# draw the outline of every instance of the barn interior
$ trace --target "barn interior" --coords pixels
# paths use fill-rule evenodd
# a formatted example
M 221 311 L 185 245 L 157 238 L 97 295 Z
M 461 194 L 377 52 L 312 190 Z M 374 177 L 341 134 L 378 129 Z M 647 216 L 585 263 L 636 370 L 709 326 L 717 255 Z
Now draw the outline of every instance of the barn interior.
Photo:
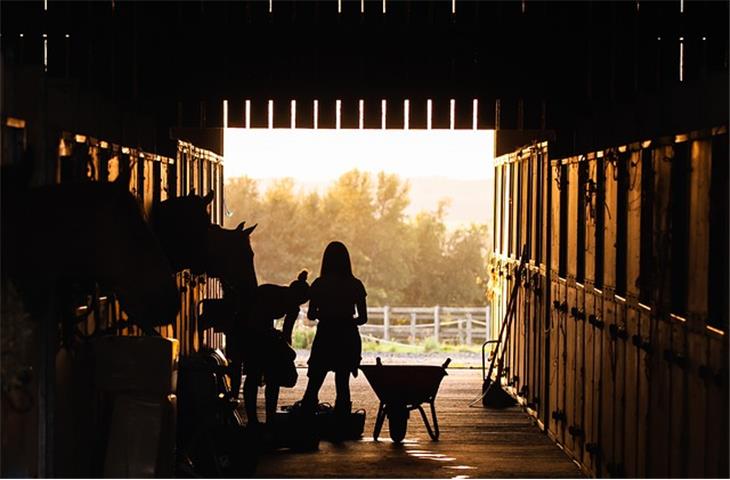
M 222 379 L 222 370 L 198 359 L 206 348 L 225 350 L 225 334 L 206 323 L 200 307 L 225 295 L 222 277 L 251 283 L 206 249 L 192 215 L 173 215 L 163 226 L 158 204 L 178 199 L 207 205 L 206 223 L 222 226 L 225 215 L 223 128 L 494 129 L 495 135 L 493 250 L 490 259 L 494 336 L 502 359 L 488 381 L 516 402 L 508 413 L 522 419 L 576 469 L 532 471 L 537 476 L 648 477 L 728 477 L 728 268 L 728 1 L 553 1 L 382 0 L 76 1 L 30 0 L 0 2 L 2 97 L 2 476 L 36 477 L 258 476 L 347 477 L 521 476 L 515 457 L 490 471 L 426 470 L 414 465 L 412 455 L 389 449 L 388 470 L 379 470 L 354 446 L 340 456 L 363 469 L 315 470 L 313 457 L 295 457 L 297 470 L 276 470 L 288 457 L 255 456 L 246 430 L 225 430 L 229 445 L 247 445 L 227 463 L 212 453 L 207 471 L 185 456 L 191 418 L 203 418 L 190 407 L 201 395 L 200 369 Z M 474 428 L 474 449 L 439 441 L 471 463 L 483 461 L 478 445 L 502 442 L 500 435 L 476 436 L 498 412 L 485 407 L 463 416 L 454 407 L 451 429 Z M 135 216 L 113 185 L 132 195 L 143 216 Z M 211 425 L 220 422 L 220 406 L 211 406 Z M 469 395 L 483 394 L 481 378 Z

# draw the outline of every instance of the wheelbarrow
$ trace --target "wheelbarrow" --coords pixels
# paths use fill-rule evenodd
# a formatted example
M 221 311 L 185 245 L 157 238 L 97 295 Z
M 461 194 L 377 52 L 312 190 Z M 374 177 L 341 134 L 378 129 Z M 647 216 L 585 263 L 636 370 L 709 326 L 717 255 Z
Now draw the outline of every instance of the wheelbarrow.
M 380 358 L 376 358 L 376 365 L 360 365 L 361 369 L 380 401 L 373 434 L 373 439 L 377 440 L 381 431 L 385 418 L 388 417 L 390 437 L 396 443 L 401 442 L 405 437 L 410 410 L 419 410 L 430 438 L 435 441 L 439 439 L 439 428 L 434 403 L 442 378 L 447 375 L 446 371 L 451 359 L 447 359 L 442 366 L 402 365 L 383 365 Z M 422 406 L 423 403 L 429 403 L 433 425 L 432 427 Z

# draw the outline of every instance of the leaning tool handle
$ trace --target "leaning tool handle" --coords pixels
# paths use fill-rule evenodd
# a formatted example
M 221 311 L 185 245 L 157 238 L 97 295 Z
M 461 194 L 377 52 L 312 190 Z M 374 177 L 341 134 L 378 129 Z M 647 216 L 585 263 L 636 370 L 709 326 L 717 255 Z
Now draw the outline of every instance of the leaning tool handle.
M 513 286 L 508 304 L 498 338 L 499 339 L 485 342 L 482 353 L 483 365 L 484 369 L 484 347 L 489 343 L 497 343 L 494 354 L 487 374 L 484 378 L 485 380 L 490 379 L 494 368 L 495 359 L 499 358 L 499 364 L 498 379 L 501 374 L 503 361 L 506 350 L 504 346 L 507 339 L 503 343 L 502 338 L 507 327 L 510 322 L 520 283 L 519 279 L 525 267 L 527 259 L 527 246 L 523 244 L 521 259 L 515 277 L 515 282 Z M 497 352 L 501 350 L 499 357 L 497 357 Z
M 523 244 L 522 254 L 518 268 L 515 274 L 515 281 L 511 295 L 511 304 L 507 313 L 507 321 L 505 337 L 501 345 L 501 351 L 498 364 L 497 379 L 501 378 L 506 354 L 506 350 L 511 334 L 511 324 L 516 312 L 516 299 L 520 284 L 520 279 L 525 268 L 527 259 L 527 246 Z

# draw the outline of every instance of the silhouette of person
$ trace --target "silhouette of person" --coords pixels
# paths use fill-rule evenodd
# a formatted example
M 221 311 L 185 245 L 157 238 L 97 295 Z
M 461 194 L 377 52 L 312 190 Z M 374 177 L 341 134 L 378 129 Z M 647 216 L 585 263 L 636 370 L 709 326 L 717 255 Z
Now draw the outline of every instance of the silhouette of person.
M 272 419 L 277 407 L 280 386 L 293 387 L 296 382 L 296 371 L 294 364 L 296 354 L 291 348 L 293 327 L 299 313 L 299 307 L 308 300 L 310 287 L 307 281 L 308 271 L 302 271 L 288 287 L 274 284 L 263 284 L 257 287 L 256 295 L 249 323 L 242 339 L 242 350 L 244 370 L 246 374 L 243 388 L 245 409 L 250 427 L 259 424 L 257 413 L 257 401 L 258 387 L 265 384 L 265 410 L 267 423 Z M 274 330 L 274 321 L 283 316 L 284 320 L 282 331 Z
M 317 330 L 314 338 L 308 363 L 308 382 L 301 406 L 308 411 L 313 411 L 318 403 L 318 393 L 329 370 L 335 372 L 336 399 L 335 406 L 335 414 L 345 414 L 351 411 L 351 402 L 349 384 L 350 372 L 356 377 L 360 363 L 362 346 L 358 326 L 367 323 L 366 291 L 362 282 L 353 275 L 349 253 L 345 245 L 337 241 L 333 241 L 325 249 L 322 261 L 320 275 L 311 285 L 308 318 L 312 320 L 318 320 Z

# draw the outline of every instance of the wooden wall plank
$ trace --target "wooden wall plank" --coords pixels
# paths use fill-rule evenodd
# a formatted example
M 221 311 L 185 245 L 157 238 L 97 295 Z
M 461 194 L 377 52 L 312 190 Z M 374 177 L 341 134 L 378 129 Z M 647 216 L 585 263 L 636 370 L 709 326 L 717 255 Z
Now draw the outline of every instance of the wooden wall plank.
M 688 319 L 692 327 L 696 329 L 703 329 L 708 313 L 708 282 L 710 234 L 709 218 L 710 210 L 711 160 L 712 144 L 711 140 L 698 140 L 692 142 L 690 153 L 690 160 L 691 164 L 690 179 L 689 239 L 689 276 L 692 280 L 688 282 Z M 728 161 L 727 158 L 720 161 Z
M 564 396 L 565 400 L 564 409 L 566 419 L 564 423 L 565 433 L 564 442 L 567 449 L 575 454 L 574 437 L 570 432 L 570 428 L 575 426 L 576 410 L 575 406 L 576 386 L 576 328 L 575 319 L 572 310 L 577 304 L 575 285 L 577 249 L 578 201 L 578 163 L 572 162 L 567 165 L 567 182 L 563 184 L 562 188 L 567 188 L 567 205 L 561 205 L 561 214 L 567 213 L 567 231 L 567 237 L 559 240 L 566 243 L 562 248 L 567 249 L 566 292 L 567 311 L 561 311 L 563 327 L 560 332 L 562 336 L 561 346 L 564 350 L 561 356 L 561 367 L 565 373 L 564 378 L 565 391 Z
M 596 313 L 596 294 L 593 289 L 595 280 L 596 230 L 596 218 L 598 211 L 604 205 L 599 205 L 597 197 L 598 167 L 595 159 L 590 159 L 587 165 L 587 178 L 588 184 L 585 190 L 590 193 L 589 200 L 586 205 L 585 240 L 585 283 L 586 287 L 584 297 L 584 336 L 585 340 L 584 359 L 585 370 L 584 383 L 584 413 L 583 417 L 584 441 L 583 463 L 588 471 L 596 475 L 595 464 L 596 457 L 594 447 L 598 442 L 598 418 L 600 393 L 600 331 L 593 324 L 588 322 L 590 318 L 601 318 L 600 312 Z
M 553 274 L 557 275 L 559 270 L 560 232 L 560 211 L 561 207 L 560 202 L 560 162 L 553 162 L 549 169 L 550 175 L 548 183 L 551 193 L 550 211 L 551 237 L 550 241 L 551 249 L 551 262 L 550 267 Z
M 593 323 L 589 323 L 589 319 L 601 318 L 596 294 L 592 291 L 587 291 L 585 297 L 585 313 L 586 317 L 585 326 L 586 349 L 585 354 L 586 369 L 584 422 L 585 440 L 583 460 L 585 466 L 593 475 L 597 475 L 596 466 L 596 451 L 594 447 L 599 443 L 600 416 L 599 418 L 600 406 L 601 332 Z
M 522 252 L 522 248 L 525 244 L 528 237 L 527 231 L 528 227 L 528 212 L 530 207 L 528 203 L 529 178 L 528 176 L 529 156 L 519 156 L 517 166 L 519 174 L 517 179 L 518 191 L 519 192 L 516 205 L 518 216 L 517 220 L 518 224 L 518 232 L 516 246 L 515 250 L 518 260 Z
M 509 382 L 514 363 L 514 335 L 506 345 L 507 354 L 506 357 L 506 364 L 507 370 L 505 373 L 507 382 Z M 509 277 L 506 283 L 505 300 L 507 303 L 510 294 L 514 286 L 514 278 L 511 273 L 512 271 L 512 264 L 507 263 L 506 269 L 507 267 L 506 273 Z M 507 304 L 505 304 L 505 314 L 507 314 Z M 516 321 L 517 320 L 513 319 L 513 326 Z M 511 314 L 515 316 L 515 313 Z
M 558 312 L 559 321 L 558 336 L 558 360 L 557 364 L 558 370 L 558 388 L 559 392 L 558 399 L 558 407 L 562 417 L 559 423 L 559 437 L 562 444 L 566 446 L 567 438 L 567 426 L 569 420 L 568 407 L 568 385 L 567 381 L 568 375 L 568 335 L 567 328 L 568 294 L 568 287 L 565 279 L 559 279 L 559 296 L 561 308 Z
M 671 370 L 663 357 L 663 353 L 671 343 L 671 327 L 662 317 L 667 312 L 669 285 L 669 276 L 666 270 L 668 259 L 667 233 L 669 232 L 669 218 L 671 170 L 671 160 L 673 156 L 672 146 L 659 146 L 653 151 L 654 180 L 654 218 L 653 225 L 654 239 L 653 243 L 656 262 L 654 275 L 655 283 L 655 294 L 654 301 L 656 308 L 652 322 L 651 341 L 654 352 L 651 359 L 650 424 L 651 437 L 649 447 L 648 476 L 666 477 L 669 473 L 669 460 L 667 456 L 669 445 L 669 427 L 668 416 L 671 409 Z
M 628 209 L 627 216 L 627 239 L 626 243 L 627 251 L 626 258 L 627 264 L 626 266 L 627 278 L 626 286 L 627 290 L 627 296 L 632 299 L 638 299 L 640 291 L 639 287 L 641 240 L 641 206 L 642 194 L 641 189 L 642 183 L 641 178 L 642 176 L 641 151 L 635 151 L 630 154 L 628 168 L 628 192 L 627 205 Z
M 599 443 L 601 451 L 600 476 L 609 476 L 608 468 L 614 463 L 614 431 L 615 399 L 614 395 L 615 385 L 615 374 L 617 358 L 616 348 L 609 332 L 610 326 L 615 323 L 615 302 L 609 300 L 604 297 L 602 301 L 602 311 L 601 318 L 604 323 L 604 327 L 602 331 L 602 341 L 603 347 L 601 377 L 602 386 L 601 397 L 601 407 L 599 417 L 601 421 L 601 430 Z
M 566 285 L 567 295 L 567 306 L 568 312 L 563 314 L 565 327 L 564 334 L 564 344 L 565 352 L 563 357 L 564 361 L 565 375 L 565 399 L 566 431 L 565 442 L 566 448 L 575 455 L 577 454 L 575 447 L 575 438 L 571 431 L 571 427 L 575 427 L 577 423 L 576 392 L 577 377 L 576 370 L 576 351 L 577 347 L 576 328 L 576 320 L 572 309 L 577 307 L 577 295 L 575 283 L 572 281 Z M 575 225 L 574 218 L 570 218 L 570 225 Z
M 160 180 L 161 184 L 160 189 L 160 201 L 168 200 L 169 192 L 168 183 L 169 179 L 168 172 L 171 166 L 166 162 L 162 162 L 160 168 Z
M 552 205 L 552 186 L 554 182 L 552 178 L 552 168 L 547 148 L 538 155 L 539 187 L 539 196 L 541 203 L 539 207 L 540 235 L 541 258 L 540 265 L 541 272 L 540 279 L 540 340 L 541 344 L 540 361 L 540 387 L 538 408 L 546 429 L 550 426 L 550 408 L 552 400 L 550 396 L 550 381 L 552 370 L 551 362 L 552 358 L 551 343 L 552 312 L 551 307 L 551 282 L 552 274 L 551 269 L 552 218 L 553 214 Z
M 670 366 L 671 374 L 671 408 L 669 418 L 670 427 L 669 474 L 673 477 L 687 477 L 687 464 L 689 425 L 687 397 L 688 392 L 687 372 L 688 368 L 687 326 L 686 322 L 674 321 L 671 325 L 671 342 L 668 349 L 671 355 L 671 362 Z
M 655 320 L 652 343 L 656 353 L 652 356 L 651 401 L 650 413 L 651 421 L 650 431 L 651 435 L 649 449 L 650 458 L 649 467 L 649 476 L 660 477 L 668 477 L 669 473 L 668 463 L 669 439 L 669 425 L 668 418 L 671 406 L 671 370 L 663 358 L 663 352 L 671 340 L 670 327 L 666 322 Z
M 650 395 L 651 365 L 652 357 L 650 340 L 651 336 L 651 310 L 642 306 L 639 311 L 639 332 L 640 338 L 636 339 L 639 343 L 638 364 L 638 397 L 639 401 L 637 409 L 638 420 L 637 425 L 636 469 L 635 476 L 640 477 L 648 477 L 648 471 L 647 465 L 649 440 L 651 436 L 650 423 Z M 628 472 L 629 476 L 635 473 Z
M 502 205 L 503 201 L 502 180 L 504 167 L 499 163 L 495 168 L 495 182 L 494 186 L 495 190 L 494 203 L 494 233 L 493 231 L 494 244 L 493 248 L 496 253 L 502 254 L 502 233 L 503 229 L 502 224 Z
M 605 173 L 605 198 L 604 213 L 605 217 L 604 226 L 604 284 L 607 290 L 612 290 L 616 285 L 616 244 L 617 222 L 617 180 L 618 172 L 615 162 L 609 161 L 604 161 Z
M 638 349 L 631 341 L 634 335 L 639 335 L 640 330 L 639 321 L 639 312 L 635 306 L 627 306 L 626 311 L 626 324 L 628 340 L 625 345 L 626 354 L 625 379 L 625 403 L 624 430 L 624 457 L 625 475 L 630 476 L 636 476 L 637 467 L 638 417 L 638 407 L 640 402 L 638 385 L 639 379 L 639 356 Z
M 546 428 L 550 424 L 549 397 L 550 351 L 550 310 L 546 308 L 542 297 L 547 297 L 549 292 L 549 281 L 544 275 L 540 275 L 539 286 L 542 293 L 538 305 L 538 313 L 537 317 L 539 332 L 538 378 L 538 384 L 539 388 L 536 395 L 537 397 L 536 401 L 539 414 Z
M 568 177 L 567 181 L 568 195 L 567 216 L 568 214 L 567 239 L 567 277 L 575 279 L 577 268 L 577 257 L 580 252 L 577 252 L 578 204 L 578 163 L 573 162 L 568 165 Z
M 539 197 L 539 178 L 538 171 L 539 167 L 538 162 L 538 154 L 535 150 L 530 156 L 528 160 L 528 166 L 527 181 L 529 186 L 530 196 L 530 221 L 528 226 L 529 230 L 530 243 L 528 246 L 530 253 L 530 258 L 535 266 L 540 264 L 537 258 L 538 246 L 540 239 L 540 232 L 542 224 L 539 218 L 539 205 L 541 201 Z
M 528 292 L 525 288 L 521 286 L 520 291 L 519 318 L 518 327 L 515 332 L 518 336 L 515 338 L 517 347 L 516 351 L 517 361 L 515 373 L 517 377 L 515 384 L 515 388 L 518 394 L 527 382 L 527 363 L 528 359 L 527 348 L 527 344 L 529 336 L 527 328 L 529 303 Z M 522 283 L 522 278 L 515 278 L 516 281 Z
M 519 395 L 524 396 L 523 400 L 527 401 L 530 393 L 526 390 L 531 387 L 529 379 L 530 373 L 530 362 L 532 353 L 530 347 L 531 340 L 530 321 L 531 292 L 528 287 L 529 276 L 529 256 L 524 278 L 519 279 L 522 283 L 522 318 L 520 324 L 520 349 L 519 353 L 520 363 L 517 376 L 519 380 L 515 386 Z M 530 201 L 531 180 L 529 173 L 531 154 L 524 152 L 516 157 L 520 174 L 518 180 L 519 190 L 519 202 L 517 207 L 519 214 L 519 234 L 516 249 L 516 258 L 520 258 L 523 247 L 529 248 L 527 241 L 529 235 L 531 206 Z
M 152 206 L 154 198 L 155 180 L 153 172 L 154 168 L 154 159 L 147 157 L 144 162 L 144 210 L 147 216 L 151 215 Z
M 591 200 L 585 204 L 586 211 L 585 234 L 585 281 L 586 285 L 593 286 L 595 279 L 595 266 L 596 244 L 595 239 L 596 219 L 597 209 L 604 207 L 598 204 L 596 191 L 597 177 L 597 163 L 595 159 L 589 161 L 587 166 L 588 170 L 588 183 L 587 190 L 592 193 L 586 197 Z
M 715 382 L 713 376 L 723 368 L 723 347 L 722 342 L 715 338 L 706 338 L 707 364 L 710 370 L 710 376 L 707 380 L 708 390 L 706 407 L 707 423 L 705 445 L 711 447 L 719 444 L 726 426 L 722 421 L 723 411 L 727 409 L 727 404 L 723 405 L 721 388 Z M 720 455 L 725 454 L 727 450 L 718 451 L 720 448 L 707 448 L 705 452 L 704 465 L 704 474 L 706 478 L 720 478 Z
M 532 279 L 538 274 L 535 270 L 531 270 L 529 280 L 531 287 L 529 291 L 528 330 L 529 337 L 528 354 L 529 355 L 527 384 L 528 386 L 526 401 L 535 407 L 535 400 L 539 395 L 540 382 L 539 377 L 540 366 L 539 362 L 540 358 L 540 353 L 539 298 L 536 294 Z
M 600 476 L 609 476 L 608 468 L 614 465 L 614 423 L 615 401 L 614 395 L 616 364 L 616 350 L 609 332 L 611 324 L 615 324 L 615 304 L 612 298 L 609 302 L 605 295 L 601 300 L 602 306 L 601 319 L 604 323 L 602 338 L 603 351 L 602 356 L 601 379 L 602 384 L 600 417 L 601 421 L 600 445 L 601 453 Z M 604 228 L 604 277 L 605 293 L 612 292 L 616 284 L 616 272 L 615 268 L 616 254 L 617 186 L 617 168 L 615 162 L 604 161 L 605 190 L 604 213 L 605 217 Z
M 200 160 L 193 155 L 190 162 L 191 166 L 191 189 L 194 189 L 195 193 L 199 195 L 203 195 L 204 193 L 201 187 L 201 164 Z
M 552 200 L 551 179 L 551 163 L 548 157 L 548 150 L 546 146 L 543 151 L 538 153 L 537 160 L 538 180 L 538 185 L 537 196 L 540 200 L 536 216 L 539 220 L 539 237 L 537 245 L 540 247 L 539 258 L 539 265 L 543 268 L 550 268 L 549 254 L 551 238 L 551 225 L 550 221 Z M 548 292 L 547 285 L 543 285 L 543 292 Z M 549 294 L 542 297 L 549 301 Z M 549 270 L 544 274 L 549 278 Z
M 519 245 L 521 208 L 520 187 L 519 183 L 520 179 L 520 171 L 518 163 L 512 162 L 510 165 L 510 178 L 511 182 L 510 197 L 510 258 L 519 258 L 520 252 L 519 253 L 520 246 Z
M 564 411 L 564 400 L 562 356 L 562 335 L 560 331 L 563 326 L 563 317 L 558 307 L 565 301 L 564 290 L 558 277 L 560 242 L 560 186 L 560 162 L 552 162 L 549 168 L 548 182 L 551 198 L 550 207 L 550 228 L 551 232 L 550 247 L 551 273 L 549 277 L 552 304 L 548 306 L 550 313 L 548 377 L 549 393 L 549 423 L 551 432 L 559 441 L 563 442 L 563 424 L 559 417 Z
M 511 190 L 512 180 L 509 165 L 504 165 L 503 170 L 503 199 L 504 197 L 502 216 L 502 222 L 503 228 L 502 235 L 503 249 L 502 247 L 503 255 L 508 256 L 510 252 L 511 210 Z
M 669 239 L 671 219 L 671 194 L 670 190 L 671 184 L 672 160 L 674 156 L 674 151 L 671 145 L 654 148 L 653 160 L 654 172 L 654 218 L 653 225 L 654 239 L 653 243 L 655 262 L 654 282 L 655 292 L 654 302 L 658 306 L 656 313 L 659 317 L 669 311 L 671 291 L 670 281 L 671 277 L 669 267 L 671 263 Z
M 136 153 L 128 155 L 129 167 L 129 191 L 136 197 L 138 197 L 138 170 L 137 163 L 140 159 Z
M 634 303 L 639 299 L 640 289 L 639 278 L 640 274 L 641 230 L 642 183 L 641 178 L 641 150 L 631 153 L 628 160 L 627 225 L 626 255 L 627 289 L 627 297 L 634 305 L 626 307 L 626 330 L 627 340 L 639 334 L 639 313 Z M 638 404 L 639 400 L 638 395 L 639 356 L 637 348 L 630 341 L 625 341 L 625 382 L 624 386 L 625 398 L 625 414 L 623 418 L 624 443 L 623 454 L 623 462 L 625 474 L 630 476 L 636 475 L 637 463 L 637 455 Z
M 613 466 L 612 476 L 625 476 L 625 461 L 624 457 L 625 447 L 626 387 L 626 352 L 627 348 L 626 323 L 626 302 L 616 299 L 613 323 L 616 327 L 616 334 L 613 338 L 613 345 L 615 362 L 613 370 L 614 379 L 614 408 L 613 437 L 614 441 Z
M 89 178 L 95 181 L 100 181 L 103 177 L 103 172 L 101 171 L 101 167 L 100 148 L 97 146 L 88 145 L 88 150 L 89 162 L 93 170 L 89 174 Z
M 558 308 L 553 306 L 550 308 L 549 349 L 550 356 L 548 364 L 549 371 L 548 375 L 549 397 L 549 411 L 551 416 L 548 420 L 549 429 L 557 439 L 559 438 L 560 424 L 559 420 L 554 416 L 559 412 L 562 405 L 561 397 L 563 393 L 560 388 L 560 336 L 559 331 L 562 325 L 560 312 Z M 561 301 L 561 287 L 556 277 L 551 282 L 551 297 L 557 306 Z
M 585 393 L 586 379 L 586 343 L 585 320 L 585 288 L 581 285 L 577 285 L 575 290 L 576 292 L 575 305 L 577 309 L 577 316 L 574 320 L 575 328 L 575 394 L 574 417 L 573 424 L 576 429 L 574 438 L 575 442 L 574 447 L 575 456 L 582 461 L 584 457 L 585 431 L 585 403 L 586 397 Z

